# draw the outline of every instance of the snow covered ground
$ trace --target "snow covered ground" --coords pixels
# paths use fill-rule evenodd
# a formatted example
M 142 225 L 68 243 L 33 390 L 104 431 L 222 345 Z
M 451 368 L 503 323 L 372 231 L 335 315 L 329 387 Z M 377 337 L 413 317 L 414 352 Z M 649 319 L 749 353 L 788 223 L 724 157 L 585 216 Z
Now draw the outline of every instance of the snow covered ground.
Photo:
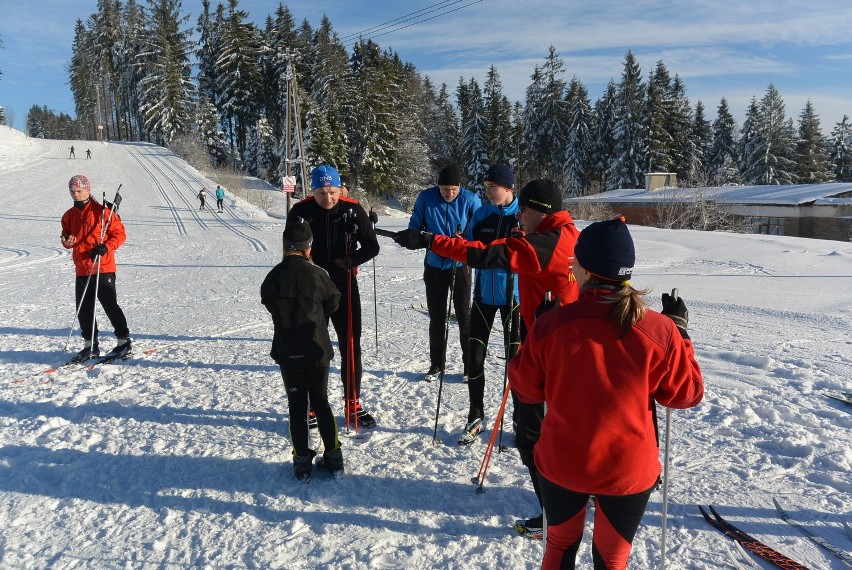
M 507 452 L 495 456 L 482 495 L 472 483 L 486 445 L 459 448 L 454 442 L 468 411 L 456 331 L 452 329 L 438 435 L 444 446 L 432 442 L 438 386 L 419 380 L 427 365 L 427 316 L 411 308 L 426 302 L 421 279 L 422 256 L 380 238 L 382 253 L 359 273 L 364 306 L 364 402 L 380 423 L 368 438 L 342 435 L 348 476 L 337 481 L 318 476 L 307 486 L 292 479 L 286 403 L 278 370 L 268 356 L 272 326 L 258 298 L 261 279 L 280 258 L 283 221 L 228 195 L 225 214 L 197 210 L 196 189 L 216 185 L 167 151 L 149 144 L 111 144 L 27 139 L 20 133 L 0 126 L 0 221 L 0 544 L 1 568 L 536 568 L 541 560 L 542 544 L 513 534 L 512 520 L 536 514 L 534 495 L 506 430 Z M 703 520 L 696 505 L 712 503 L 732 522 L 812 569 L 838 569 L 846 567 L 776 516 L 773 496 L 805 525 L 848 552 L 852 545 L 842 526 L 852 520 L 852 408 L 824 397 L 824 392 L 852 389 L 852 244 L 793 238 L 631 228 L 639 251 L 634 285 L 653 288 L 652 303 L 659 309 L 659 294 L 678 286 L 690 309 L 691 331 L 705 376 L 707 398 L 696 409 L 672 413 L 672 466 L 667 563 L 670 568 L 709 569 L 730 567 L 731 543 Z M 59 217 L 71 205 L 66 182 L 76 172 L 88 175 L 99 200 L 123 183 L 121 213 L 129 238 L 118 254 L 118 293 L 129 321 L 138 358 L 120 364 L 42 373 L 69 357 L 63 351 L 74 314 L 72 260 L 59 243 Z M 655 492 L 634 544 L 632 568 L 657 568 L 660 560 L 661 494 Z M 487 422 L 493 420 L 502 390 L 502 361 L 488 357 Z M 343 403 L 336 360 L 332 372 L 332 401 Z M 403 228 L 406 216 L 381 217 L 380 228 Z M 111 348 L 111 328 L 102 316 L 102 345 Z M 588 531 L 578 560 L 590 568 Z M 67 159 L 71 142 L 80 158 L 91 147 L 94 158 Z M 494 331 L 491 349 L 498 354 L 501 335 Z M 373 279 L 377 284 L 377 312 L 373 309 Z M 70 349 L 82 346 L 76 331 Z

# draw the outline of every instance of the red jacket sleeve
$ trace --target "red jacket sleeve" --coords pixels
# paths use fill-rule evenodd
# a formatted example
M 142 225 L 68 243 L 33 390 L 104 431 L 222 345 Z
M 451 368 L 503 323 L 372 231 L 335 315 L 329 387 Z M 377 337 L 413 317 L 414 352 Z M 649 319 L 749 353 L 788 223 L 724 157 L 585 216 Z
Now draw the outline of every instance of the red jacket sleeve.
M 654 394 L 654 399 L 662 405 L 670 408 L 683 409 L 693 407 L 702 401 L 704 392 L 703 379 L 699 365 L 695 357 L 693 345 L 691 340 L 681 338 L 680 334 L 675 330 L 672 336 L 672 342 L 667 355 L 667 372 L 658 385 Z
M 432 239 L 430 250 L 438 255 L 466 263 L 471 267 L 478 269 L 504 269 L 521 274 L 529 274 L 541 272 L 541 267 L 537 253 L 526 237 L 513 237 L 498 239 L 486 244 L 479 241 L 470 241 L 460 238 L 435 234 Z

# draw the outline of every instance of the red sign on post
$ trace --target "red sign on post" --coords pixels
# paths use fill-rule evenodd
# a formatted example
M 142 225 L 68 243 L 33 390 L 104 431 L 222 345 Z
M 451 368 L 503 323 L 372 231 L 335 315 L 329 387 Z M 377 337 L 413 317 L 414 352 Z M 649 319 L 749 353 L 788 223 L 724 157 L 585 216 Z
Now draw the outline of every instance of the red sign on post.
M 282 178 L 282 187 L 281 191 L 285 193 L 294 193 L 296 184 L 296 176 L 286 176 Z

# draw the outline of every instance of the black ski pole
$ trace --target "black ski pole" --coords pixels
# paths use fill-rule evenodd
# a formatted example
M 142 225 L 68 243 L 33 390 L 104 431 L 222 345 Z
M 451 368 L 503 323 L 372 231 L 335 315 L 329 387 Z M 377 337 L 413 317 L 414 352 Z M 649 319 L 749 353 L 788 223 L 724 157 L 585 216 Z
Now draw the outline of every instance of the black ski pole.
M 377 300 L 377 289 L 376 266 L 376 262 L 374 256 L 372 260 L 373 272 L 374 300 L 374 308 L 375 330 L 375 337 L 376 355 L 379 356 L 378 329 Z M 375 232 L 376 231 L 375 222 L 371 223 Z M 371 207 L 371 213 L 374 213 L 373 209 Z
M 383 228 L 378 228 L 374 226 L 376 235 L 385 237 L 394 238 L 398 236 L 402 232 L 398 232 L 382 229 Z
M 440 443 L 437 437 L 437 433 L 440 410 L 441 405 L 442 391 L 445 374 L 449 332 L 451 310 L 453 305 L 454 291 L 457 267 L 456 262 L 452 260 L 453 264 L 451 274 L 450 288 L 448 298 L 447 310 L 445 322 L 445 331 L 443 345 L 443 351 L 441 365 L 441 370 L 439 376 L 439 387 L 437 399 L 435 422 L 433 434 L 433 444 Z M 462 228 L 460 224 L 457 231 L 461 232 Z

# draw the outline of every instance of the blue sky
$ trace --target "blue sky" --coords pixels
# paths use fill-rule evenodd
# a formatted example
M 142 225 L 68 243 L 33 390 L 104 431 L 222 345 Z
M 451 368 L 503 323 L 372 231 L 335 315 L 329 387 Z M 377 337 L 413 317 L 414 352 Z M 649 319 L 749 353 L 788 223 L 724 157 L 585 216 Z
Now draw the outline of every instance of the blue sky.
M 522 99 L 534 67 L 542 63 L 552 44 L 565 62 L 566 81 L 575 75 L 585 84 L 593 101 L 598 98 L 611 77 L 618 81 L 627 49 L 633 50 L 646 77 L 660 59 L 684 80 L 691 103 L 701 100 L 711 121 L 721 98 L 726 97 L 739 124 L 752 96 L 762 97 L 771 82 L 780 90 L 789 117 L 797 118 L 810 98 L 827 134 L 845 114 L 852 117 L 852 0 L 752 0 L 748 2 L 712 0 L 561 0 L 464 0 L 459 2 L 362 0 L 300 0 L 285 2 L 299 22 L 306 18 L 315 28 L 326 13 L 341 38 L 437 4 L 439 9 L 422 16 L 433 18 L 374 38 L 383 47 L 392 48 L 439 84 L 445 81 L 453 90 L 461 77 L 474 77 L 482 84 L 489 65 L 496 65 L 509 99 Z M 27 111 L 34 103 L 74 116 L 74 104 L 66 79 L 75 19 L 85 20 L 96 10 L 97 0 L 4 0 L 0 16 L 0 34 L 5 48 L 0 50 L 0 102 L 13 117 L 15 128 L 22 128 Z M 239 4 L 260 26 L 279 3 L 271 0 L 241 0 Z M 182 7 L 193 27 L 201 6 L 200 0 L 184 0 Z

